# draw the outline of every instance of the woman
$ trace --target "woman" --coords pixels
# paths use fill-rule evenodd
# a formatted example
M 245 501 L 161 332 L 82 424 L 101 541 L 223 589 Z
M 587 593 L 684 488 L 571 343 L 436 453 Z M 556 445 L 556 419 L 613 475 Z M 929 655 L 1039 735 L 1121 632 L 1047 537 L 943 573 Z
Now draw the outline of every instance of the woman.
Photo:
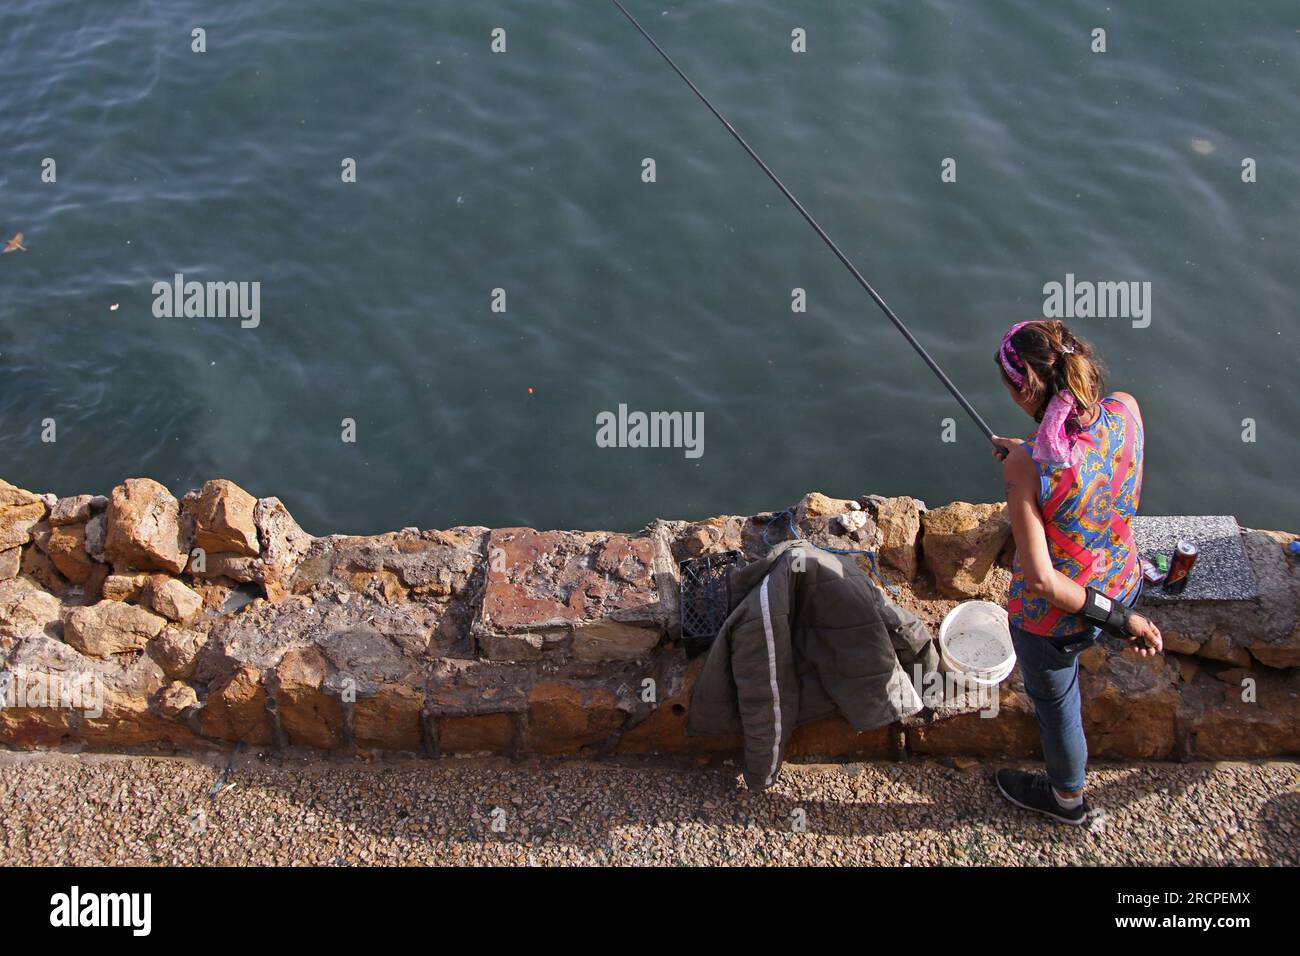
M 1041 424 L 1030 440 L 994 438 L 994 456 L 1003 457 L 1008 506 L 1016 548 L 1008 606 L 1011 632 L 1027 695 L 1035 703 L 1047 776 L 1015 770 L 998 770 L 995 781 L 1007 800 L 1071 825 L 1084 823 L 1089 809 L 1083 797 L 1087 748 L 1081 720 L 1077 657 L 1103 630 L 1131 641 L 1139 656 L 1154 655 L 1162 650 L 1161 633 L 1151 621 L 1129 610 L 1139 597 L 1142 574 L 1130 522 L 1138 506 L 1142 478 L 1143 425 L 1136 399 L 1121 391 L 1102 397 L 1102 370 L 1090 345 L 1058 321 L 1029 321 L 1010 327 L 995 356 L 1004 384 L 1019 407 Z

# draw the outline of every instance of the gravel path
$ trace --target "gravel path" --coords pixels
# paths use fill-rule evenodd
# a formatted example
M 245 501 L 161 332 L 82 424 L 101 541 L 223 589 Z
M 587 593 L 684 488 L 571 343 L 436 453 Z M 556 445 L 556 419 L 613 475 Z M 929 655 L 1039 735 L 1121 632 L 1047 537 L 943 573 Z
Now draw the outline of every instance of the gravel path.
M 765 795 L 747 792 L 732 765 L 478 759 L 387 762 L 339 762 L 251 755 L 192 759 L 4 752 L 0 758 L 0 864 L 400 865 L 451 864 L 832 864 L 1300 864 L 1300 762 L 1096 765 L 1089 775 L 1090 800 L 1099 812 L 1090 828 L 1069 828 L 1033 818 L 1003 802 L 988 777 L 996 764 L 923 760 L 825 765 L 785 765 L 777 785 Z

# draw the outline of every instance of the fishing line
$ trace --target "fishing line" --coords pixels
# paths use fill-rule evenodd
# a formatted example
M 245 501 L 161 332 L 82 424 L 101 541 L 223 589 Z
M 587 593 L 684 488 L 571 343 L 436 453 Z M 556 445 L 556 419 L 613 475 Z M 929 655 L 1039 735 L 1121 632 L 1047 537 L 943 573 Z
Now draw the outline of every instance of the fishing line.
M 739 133 L 630 13 L 619 0 L 611 0 L 673 69 L 762 169 L 856 279 L 986 436 L 992 441 L 994 433 L 979 414 L 880 295 L 804 207 Z

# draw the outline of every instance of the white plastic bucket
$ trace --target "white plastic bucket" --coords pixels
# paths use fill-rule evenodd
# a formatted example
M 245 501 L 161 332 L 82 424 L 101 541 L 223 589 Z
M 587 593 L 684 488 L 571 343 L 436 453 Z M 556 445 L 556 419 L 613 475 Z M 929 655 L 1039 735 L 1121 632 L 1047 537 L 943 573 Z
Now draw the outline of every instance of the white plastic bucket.
M 1007 611 L 999 605 L 986 601 L 967 601 L 953 608 L 946 616 L 940 626 L 938 640 L 941 660 L 946 671 L 964 673 L 972 682 L 985 686 L 997 685 L 1009 676 L 1017 660 L 1010 634 Z

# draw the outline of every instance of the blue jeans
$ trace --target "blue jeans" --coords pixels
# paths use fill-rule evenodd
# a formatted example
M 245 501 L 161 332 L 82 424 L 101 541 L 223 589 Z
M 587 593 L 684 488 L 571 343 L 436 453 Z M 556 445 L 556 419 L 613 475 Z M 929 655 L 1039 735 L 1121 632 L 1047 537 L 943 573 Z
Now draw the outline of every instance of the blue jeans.
M 1040 729 L 1040 738 L 1049 780 L 1060 793 L 1083 790 L 1088 752 L 1082 723 L 1078 668 L 1078 655 L 1093 644 L 1100 632 L 1099 628 L 1061 637 L 1049 637 L 1030 633 L 1012 625 L 1011 634 L 1026 693 L 1033 703 Z
M 1082 724 L 1077 658 L 1080 653 L 1093 645 L 1102 632 L 1098 626 L 1069 636 L 1051 637 L 1033 634 L 1011 625 L 1010 630 L 1026 693 L 1033 702 L 1040 729 L 1040 739 L 1050 783 L 1060 792 L 1066 793 L 1083 790 L 1087 757 L 1087 745 Z M 1145 588 L 1145 580 L 1139 579 L 1138 585 L 1125 604 L 1132 609 L 1138 603 Z

